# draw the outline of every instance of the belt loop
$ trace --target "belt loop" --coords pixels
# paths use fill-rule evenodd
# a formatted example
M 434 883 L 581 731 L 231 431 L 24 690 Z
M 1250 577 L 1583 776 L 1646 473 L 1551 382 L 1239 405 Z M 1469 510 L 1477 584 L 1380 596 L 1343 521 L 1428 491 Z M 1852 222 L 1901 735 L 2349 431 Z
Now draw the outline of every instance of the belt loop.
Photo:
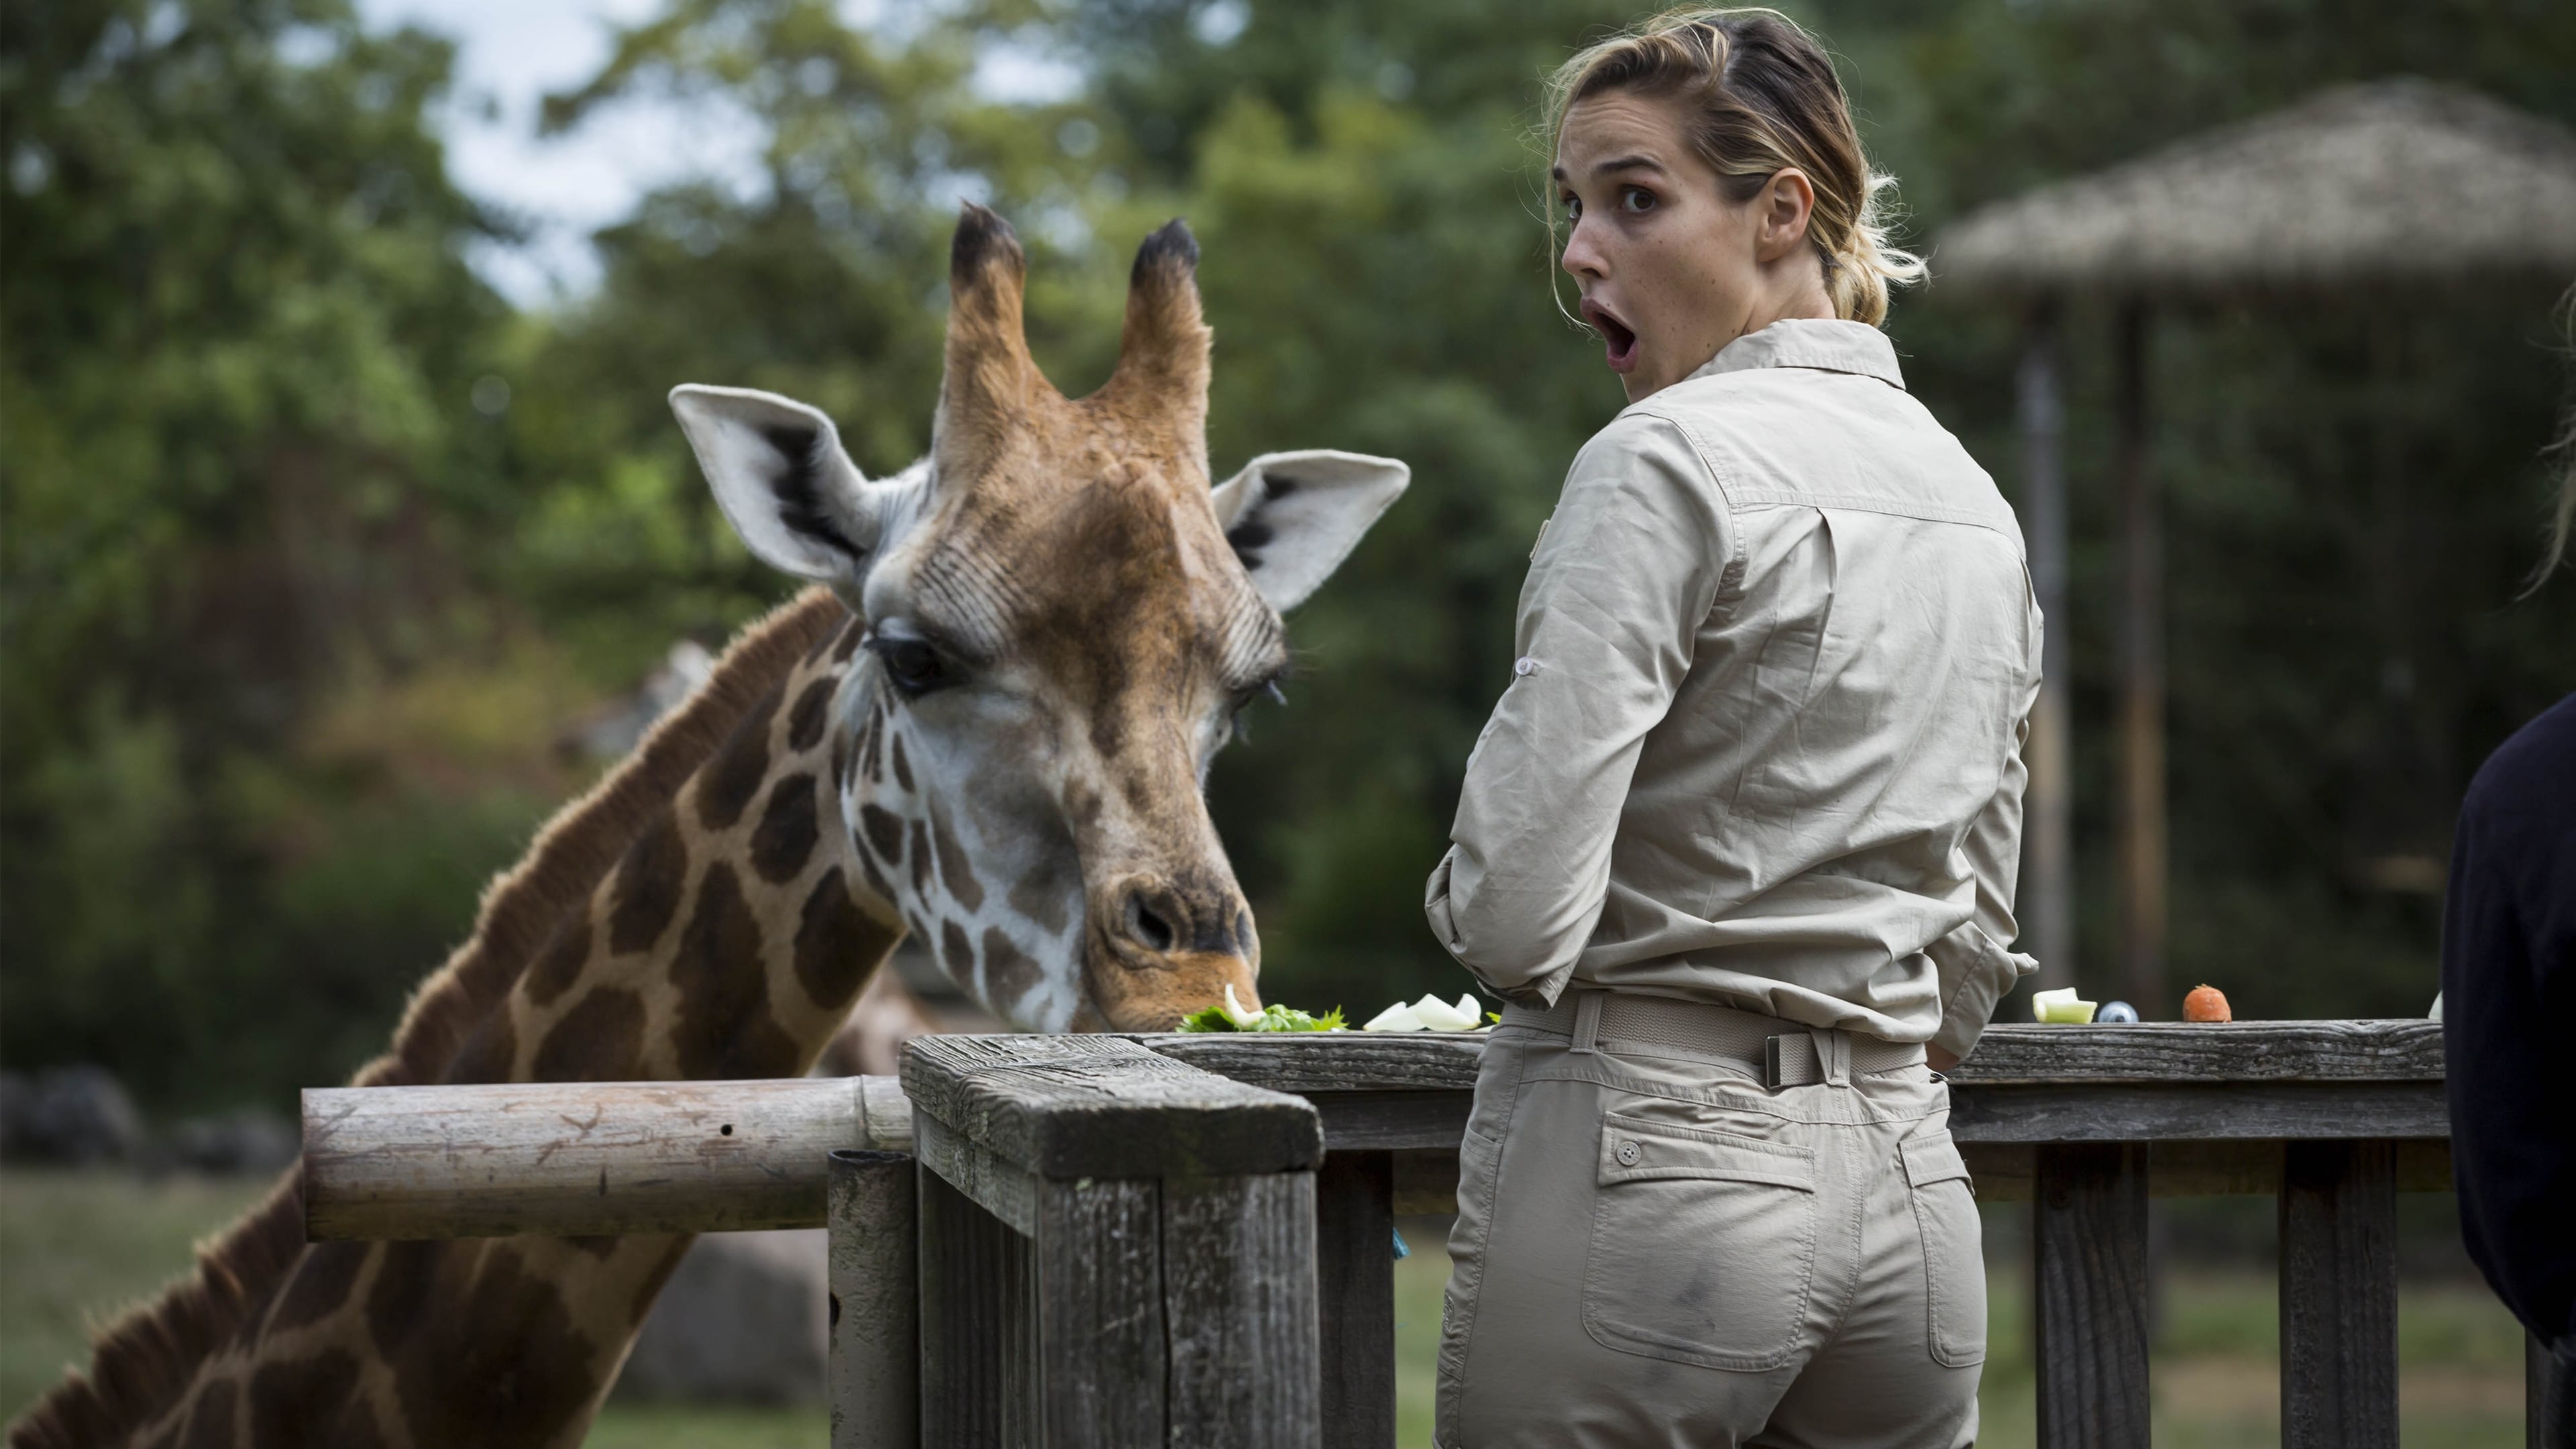
M 1845 1087 L 1850 1086 L 1850 1039 L 1848 1033 L 1834 1029 L 1816 1029 L 1811 1031 L 1824 1081 L 1830 1086 Z
M 1575 1054 L 1590 1054 L 1594 1052 L 1604 993 L 1595 989 L 1578 992 L 1575 999 L 1575 1015 L 1569 1052 Z

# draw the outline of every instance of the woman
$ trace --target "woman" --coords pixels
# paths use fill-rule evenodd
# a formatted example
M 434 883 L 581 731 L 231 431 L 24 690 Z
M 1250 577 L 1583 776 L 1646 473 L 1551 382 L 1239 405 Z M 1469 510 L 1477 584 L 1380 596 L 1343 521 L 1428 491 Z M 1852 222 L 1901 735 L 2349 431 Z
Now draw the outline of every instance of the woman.
M 2026 719 L 2037 689 L 2041 636 L 2012 512 L 1962 447 L 1907 395 L 1882 320 L 1888 283 L 1918 276 L 1921 264 L 1886 245 L 1844 93 L 1817 43 L 1771 11 L 1680 11 L 1577 55 L 1551 83 L 1555 186 L 1567 223 L 1562 260 L 1632 404 L 1579 453 L 1537 546 L 1519 605 L 1515 674 L 1470 759 L 1450 851 L 1428 883 L 1429 920 L 1451 953 L 1511 1004 L 1487 1048 L 1465 1145 L 1440 1367 L 1439 1443 L 1457 1449 L 1520 1444 L 1953 1446 L 1971 1443 L 1986 1316 L 1977 1215 L 1934 1067 L 1954 1064 L 2031 961 L 2010 952 Z

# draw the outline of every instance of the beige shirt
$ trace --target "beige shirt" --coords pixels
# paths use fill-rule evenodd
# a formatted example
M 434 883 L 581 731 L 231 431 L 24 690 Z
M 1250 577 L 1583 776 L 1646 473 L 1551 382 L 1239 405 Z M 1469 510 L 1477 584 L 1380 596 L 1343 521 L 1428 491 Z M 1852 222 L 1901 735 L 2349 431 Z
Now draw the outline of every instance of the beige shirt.
M 1429 879 L 1426 912 L 1441 942 L 1481 980 L 1510 999 L 1551 1005 L 1570 981 L 1631 992 L 1701 1000 L 1966 1053 L 2004 992 L 2036 965 L 2011 944 L 2028 714 L 2037 693 L 2042 630 L 2013 513 L 1983 469 L 1907 392 L 1885 334 L 1861 323 L 1794 319 L 1736 340 L 1690 377 L 1627 408 L 1581 451 L 1541 536 L 1519 601 L 1514 675 L 1470 756 L 1450 850 Z

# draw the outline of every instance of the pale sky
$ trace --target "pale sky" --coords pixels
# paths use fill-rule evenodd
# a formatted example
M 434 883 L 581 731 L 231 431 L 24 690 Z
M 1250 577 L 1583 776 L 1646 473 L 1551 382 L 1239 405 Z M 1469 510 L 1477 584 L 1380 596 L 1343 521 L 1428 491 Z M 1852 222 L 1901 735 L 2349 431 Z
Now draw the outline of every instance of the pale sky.
M 357 0 L 358 11 L 373 30 L 409 23 L 450 36 L 459 44 L 453 99 L 441 119 L 453 177 L 468 193 L 514 210 L 533 225 L 534 237 L 524 246 L 483 248 L 472 258 L 476 269 L 513 301 L 527 307 L 586 292 L 598 279 L 588 233 L 624 217 L 645 192 L 672 181 L 704 175 L 751 196 L 765 184 L 757 161 L 764 134 L 751 116 L 716 104 L 639 100 L 603 110 L 567 136 L 540 138 L 536 131 L 541 98 L 587 81 L 609 56 L 611 26 L 637 23 L 658 11 L 661 0 Z M 1010 45 L 989 50 L 976 74 L 977 89 L 1001 99 L 1048 100 L 1068 94 L 1079 85 L 1079 73 L 1060 61 Z M 854 25 L 871 26 L 912 7 L 906 0 L 842 0 L 841 10 Z

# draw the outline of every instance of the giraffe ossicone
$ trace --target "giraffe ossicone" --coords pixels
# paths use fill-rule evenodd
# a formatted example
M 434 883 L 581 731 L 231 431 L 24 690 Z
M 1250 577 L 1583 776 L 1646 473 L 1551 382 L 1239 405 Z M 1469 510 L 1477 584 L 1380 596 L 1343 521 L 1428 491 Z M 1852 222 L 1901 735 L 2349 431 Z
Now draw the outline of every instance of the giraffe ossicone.
M 1148 237 L 1135 258 L 1117 369 L 1097 393 L 1069 400 L 1031 362 L 1022 331 L 1023 255 L 1001 218 L 970 204 L 955 234 L 944 372 L 930 455 L 889 479 L 866 479 L 820 411 L 771 393 L 686 385 L 670 400 L 725 516 L 756 557 L 817 586 L 743 633 L 703 685 L 488 889 L 474 933 L 415 995 L 388 1053 L 357 1075 L 357 1084 L 781 1076 L 807 1071 L 901 935 L 916 932 L 961 986 L 1023 1030 L 1161 1029 L 1225 994 L 1257 1004 L 1258 935 L 1203 801 L 1204 774 L 1242 706 L 1275 684 L 1289 661 L 1280 614 L 1312 593 L 1406 486 L 1403 463 L 1332 451 L 1267 454 L 1213 488 L 1204 440 L 1210 343 L 1195 284 L 1196 245 L 1178 221 Z M 267 1201 L 201 1250 L 197 1271 L 99 1337 L 93 1359 L 10 1427 L 11 1446 L 340 1444 L 568 1447 L 579 1443 L 686 1236 L 306 1245 L 294 1171 Z

